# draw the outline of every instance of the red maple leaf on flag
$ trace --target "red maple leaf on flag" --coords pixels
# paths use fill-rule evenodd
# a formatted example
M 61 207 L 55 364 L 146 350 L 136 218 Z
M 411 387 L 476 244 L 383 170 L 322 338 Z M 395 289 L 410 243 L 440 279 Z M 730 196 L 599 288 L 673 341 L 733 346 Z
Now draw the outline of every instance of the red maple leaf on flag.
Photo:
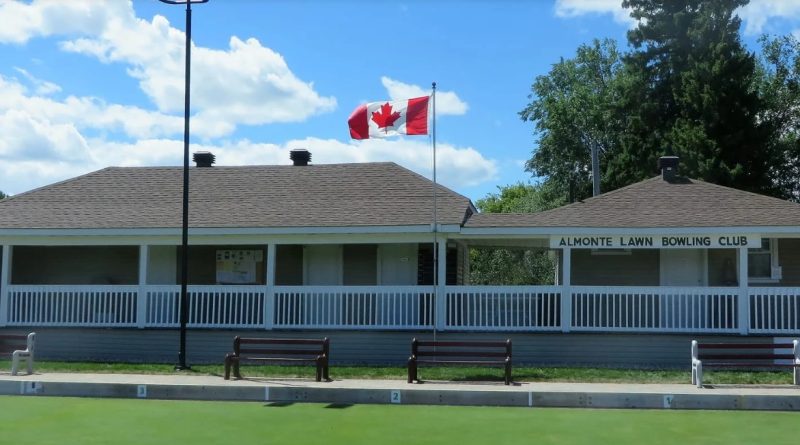
M 388 132 L 388 127 L 393 126 L 394 122 L 401 117 L 401 113 L 397 112 L 392 112 L 392 105 L 387 102 L 383 105 L 381 105 L 379 112 L 372 112 L 372 120 L 378 125 L 379 129 L 384 128 L 385 132 Z

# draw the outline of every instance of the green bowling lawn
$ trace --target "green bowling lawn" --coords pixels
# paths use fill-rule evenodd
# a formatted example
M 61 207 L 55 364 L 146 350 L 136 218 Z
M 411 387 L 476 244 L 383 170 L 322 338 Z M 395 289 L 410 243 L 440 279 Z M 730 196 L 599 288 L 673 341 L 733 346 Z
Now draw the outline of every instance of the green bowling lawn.
M 82 444 L 181 444 L 190 445 L 213 444 L 368 444 L 372 445 L 413 444 L 501 445 L 508 444 L 540 445 L 547 444 L 770 444 L 796 444 L 800 413 L 768 412 L 557 409 L 380 405 L 343 405 L 176 401 L 0 396 L 0 444 Z

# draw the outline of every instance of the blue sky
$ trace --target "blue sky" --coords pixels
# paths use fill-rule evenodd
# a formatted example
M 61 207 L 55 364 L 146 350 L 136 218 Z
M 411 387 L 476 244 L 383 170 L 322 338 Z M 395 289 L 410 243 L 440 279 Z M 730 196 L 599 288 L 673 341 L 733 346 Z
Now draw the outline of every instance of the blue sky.
M 345 121 L 359 103 L 426 95 L 432 81 L 438 82 L 437 107 L 438 174 L 440 182 L 476 200 L 504 185 L 532 179 L 522 166 L 535 147 L 531 124 L 520 121 L 517 113 L 527 104 L 531 82 L 562 57 L 572 57 L 577 46 L 594 38 L 612 37 L 625 47 L 625 32 L 633 25 L 618 0 L 442 1 L 303 1 L 215 0 L 193 7 L 192 151 L 209 150 L 216 154 L 218 165 L 289 164 L 288 151 L 293 148 L 309 148 L 315 163 L 393 161 L 429 177 L 432 170 L 430 139 L 424 136 L 351 142 Z M 0 190 L 14 194 L 111 165 L 180 165 L 182 161 L 184 8 L 149 0 L 53 0 L 26 2 L 0 0 L 0 149 Z M 758 34 L 800 34 L 800 0 L 755 0 L 742 11 L 745 42 L 755 51 Z

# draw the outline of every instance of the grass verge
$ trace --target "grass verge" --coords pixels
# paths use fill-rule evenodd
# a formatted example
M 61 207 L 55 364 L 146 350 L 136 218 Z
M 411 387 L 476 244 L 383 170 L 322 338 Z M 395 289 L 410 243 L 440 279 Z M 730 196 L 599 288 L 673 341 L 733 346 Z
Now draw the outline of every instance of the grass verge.
M 598 383 L 690 383 L 690 371 L 593 368 L 537 367 L 517 366 L 513 371 L 514 380 L 520 382 L 575 382 Z M 172 364 L 158 364 L 42 361 L 36 363 L 36 372 L 155 374 L 171 374 L 176 372 Z M 792 384 L 792 373 L 787 371 L 705 371 L 704 384 Z M 502 381 L 502 370 L 480 367 L 422 367 L 419 375 L 424 379 L 462 381 Z M 335 379 L 395 379 L 404 380 L 407 376 L 405 366 L 342 366 L 332 365 L 331 377 Z M 242 365 L 242 374 L 247 377 L 312 378 L 314 374 L 313 366 Z M 195 375 L 223 375 L 223 365 L 192 365 L 191 371 L 180 371 Z M 10 369 L 10 361 L 0 361 L 0 369 Z

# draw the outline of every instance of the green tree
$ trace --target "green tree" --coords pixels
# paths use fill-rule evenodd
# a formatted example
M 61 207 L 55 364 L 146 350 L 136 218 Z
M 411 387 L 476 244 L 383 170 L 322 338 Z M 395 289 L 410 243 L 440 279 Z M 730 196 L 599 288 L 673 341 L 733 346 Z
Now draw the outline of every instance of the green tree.
M 763 104 L 753 87 L 756 73 L 756 57 L 744 48 L 739 35 L 741 21 L 735 14 L 736 9 L 746 4 L 748 0 L 623 0 L 623 6 L 631 9 L 631 16 L 639 21 L 638 26 L 627 34 L 633 50 L 624 58 L 626 79 L 621 110 L 628 118 L 620 138 L 620 152 L 608 161 L 607 174 L 618 182 L 615 186 L 622 186 L 653 175 L 657 158 L 665 153 L 681 157 L 681 170 L 685 175 L 736 188 L 773 194 L 777 193 L 770 175 L 777 160 L 770 146 L 771 126 L 758 120 Z
M 734 12 L 748 0 L 624 0 L 623 4 L 640 23 L 627 34 L 631 50 L 622 55 L 610 39 L 579 47 L 575 57 L 555 64 L 547 74 L 536 78 L 528 106 L 520 114 L 523 120 L 533 122 L 537 146 L 526 167 L 529 172 L 553 182 L 555 188 L 565 194 L 574 182 L 577 199 L 591 195 L 590 149 L 593 145 L 600 148 L 601 189 L 607 191 L 655 176 L 657 158 L 667 154 L 680 156 L 682 174 L 722 185 L 779 196 L 798 196 L 797 173 L 796 123 L 786 119 L 786 104 L 795 104 L 791 79 L 798 71 L 779 71 L 776 66 L 787 68 L 794 62 L 791 42 L 773 43 L 765 61 L 771 69 L 760 70 L 755 55 L 745 49 L 740 39 L 740 20 Z
M 597 146 L 601 154 L 601 166 L 603 166 L 608 153 L 620 144 L 618 139 L 622 122 L 616 106 L 621 92 L 617 85 L 623 66 L 615 40 L 593 40 L 592 45 L 580 45 L 573 59 L 562 60 L 553 66 L 547 75 L 538 76 L 532 85 L 531 102 L 520 114 L 522 119 L 534 123 L 537 147 L 525 168 L 536 176 L 545 177 L 555 190 L 567 195 L 572 186 L 577 200 L 592 195 L 591 159 L 591 148 Z M 608 175 L 601 175 L 601 184 L 608 182 Z
M 7 196 L 4 192 L 0 191 L 0 200 L 1 200 L 7 197 L 8 195 Z
M 552 284 L 554 280 L 554 261 L 546 249 L 521 246 L 486 246 L 470 249 L 470 283 L 480 285 L 515 285 Z M 518 183 L 513 185 L 498 188 L 500 193 L 492 194 L 477 201 L 476 206 L 482 213 L 531 213 L 551 209 L 564 204 L 563 195 L 555 191 L 551 183 L 536 185 Z
M 772 177 L 783 198 L 800 201 L 800 40 L 790 35 L 771 38 L 765 35 L 759 40 L 762 46 L 761 56 L 758 64 L 756 88 L 765 106 L 759 117 L 761 121 L 769 125 L 774 134 L 771 139 L 772 149 L 783 161 L 776 166 Z

